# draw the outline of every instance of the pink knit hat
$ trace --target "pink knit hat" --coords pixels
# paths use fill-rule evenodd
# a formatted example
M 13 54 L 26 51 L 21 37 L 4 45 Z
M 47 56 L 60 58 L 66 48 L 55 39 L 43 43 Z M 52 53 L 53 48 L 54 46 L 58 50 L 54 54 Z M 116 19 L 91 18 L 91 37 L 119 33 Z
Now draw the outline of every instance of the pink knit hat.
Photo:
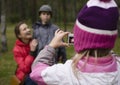
M 114 0 L 89 0 L 87 3 L 79 13 L 77 18 L 76 21 L 74 28 L 74 45 L 75 51 L 79 53 L 80 51 L 88 49 L 105 48 L 113 48 L 114 46 L 117 35 L 117 24 L 119 16 L 117 5 Z

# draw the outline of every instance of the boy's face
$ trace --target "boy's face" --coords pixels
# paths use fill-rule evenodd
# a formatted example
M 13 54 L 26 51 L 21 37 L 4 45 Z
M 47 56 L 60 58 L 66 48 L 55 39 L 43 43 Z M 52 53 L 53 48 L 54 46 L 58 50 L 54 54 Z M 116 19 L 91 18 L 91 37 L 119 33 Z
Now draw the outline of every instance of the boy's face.
M 41 14 L 39 15 L 42 22 L 46 23 L 50 21 L 49 20 L 51 19 L 51 16 L 49 12 L 41 12 Z

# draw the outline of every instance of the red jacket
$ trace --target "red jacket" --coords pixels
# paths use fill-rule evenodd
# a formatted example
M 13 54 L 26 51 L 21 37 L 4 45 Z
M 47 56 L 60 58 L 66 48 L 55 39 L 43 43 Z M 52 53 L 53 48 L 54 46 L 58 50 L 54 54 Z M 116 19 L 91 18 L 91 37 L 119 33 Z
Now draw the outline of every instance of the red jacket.
M 16 60 L 17 66 L 16 73 L 15 73 L 18 79 L 21 80 L 23 79 L 25 75 L 30 73 L 31 71 L 31 65 L 34 59 L 35 58 L 28 53 L 30 53 L 30 49 L 29 44 L 25 44 L 19 40 L 17 40 L 14 47 L 13 51 L 15 62 Z

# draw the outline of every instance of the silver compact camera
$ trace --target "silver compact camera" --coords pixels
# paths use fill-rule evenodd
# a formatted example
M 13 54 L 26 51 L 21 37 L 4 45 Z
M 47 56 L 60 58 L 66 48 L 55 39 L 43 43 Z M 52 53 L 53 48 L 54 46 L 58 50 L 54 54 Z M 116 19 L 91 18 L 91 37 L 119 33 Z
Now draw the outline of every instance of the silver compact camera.
M 73 45 L 74 43 L 74 34 L 70 33 L 69 35 L 68 33 L 68 43 L 69 45 Z

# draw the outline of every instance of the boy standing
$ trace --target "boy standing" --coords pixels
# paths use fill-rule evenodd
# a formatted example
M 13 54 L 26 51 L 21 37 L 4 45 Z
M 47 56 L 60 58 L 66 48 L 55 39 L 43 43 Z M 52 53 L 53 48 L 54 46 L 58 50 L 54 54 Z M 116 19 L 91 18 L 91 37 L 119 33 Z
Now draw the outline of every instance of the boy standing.
M 52 10 L 50 6 L 48 5 L 42 5 L 39 10 L 39 14 L 40 20 L 36 22 L 33 26 L 33 38 L 37 39 L 38 41 L 38 46 L 37 51 L 36 49 L 37 54 L 43 49 L 45 45 L 49 44 L 52 39 L 54 36 L 55 31 L 59 28 L 55 25 L 51 23 L 52 14 Z M 55 63 L 57 63 L 57 59 L 56 59 L 58 56 L 62 56 L 63 59 L 64 57 L 63 61 L 64 59 L 63 63 L 67 60 L 66 55 L 66 51 L 65 47 L 61 47 L 57 49 L 56 49 Z M 62 54 L 63 55 L 58 55 L 58 54 Z

